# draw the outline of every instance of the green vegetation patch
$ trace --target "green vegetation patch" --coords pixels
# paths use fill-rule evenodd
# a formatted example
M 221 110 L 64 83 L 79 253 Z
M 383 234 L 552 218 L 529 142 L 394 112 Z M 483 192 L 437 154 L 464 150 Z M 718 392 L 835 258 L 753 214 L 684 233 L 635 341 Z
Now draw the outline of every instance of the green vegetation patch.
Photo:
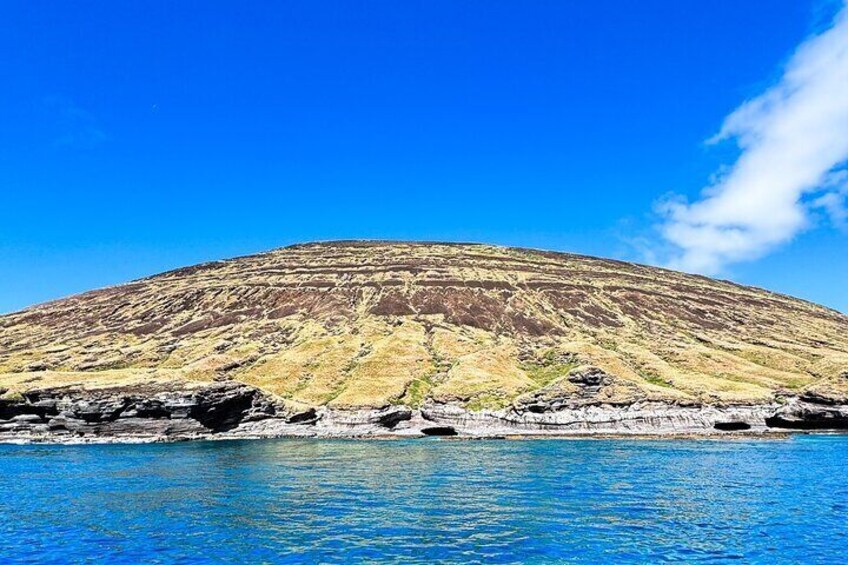
M 466 404 L 466 408 L 471 411 L 492 410 L 499 410 L 507 407 L 510 403 L 510 401 L 502 396 L 494 394 L 481 394 L 472 399 Z
M 527 375 L 532 380 L 539 386 L 542 387 L 568 375 L 570 371 L 581 365 L 574 354 L 564 354 L 553 349 L 549 349 L 539 357 L 531 361 L 522 363 L 520 367 Z
M 7 390 L 0 394 L 0 400 L 7 402 L 23 402 L 25 399 L 23 395 L 19 391 Z
M 422 378 L 416 379 L 410 383 L 400 401 L 401 404 L 414 408 L 419 407 L 423 402 L 428 392 L 432 389 L 433 385 L 431 377 L 429 375 Z
M 644 372 L 640 372 L 640 376 L 647 382 L 653 385 L 668 388 L 674 388 L 671 382 L 655 374 L 651 373 Z

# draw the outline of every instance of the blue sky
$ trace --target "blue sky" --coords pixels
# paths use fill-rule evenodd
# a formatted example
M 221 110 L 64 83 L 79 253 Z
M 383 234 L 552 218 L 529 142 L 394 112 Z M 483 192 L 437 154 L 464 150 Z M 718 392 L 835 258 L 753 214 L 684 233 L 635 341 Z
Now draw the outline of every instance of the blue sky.
M 428 1 L 424 2 L 37 2 L 8 0 L 0 9 L 0 206 L 0 312 L 177 267 L 312 240 L 367 238 L 476 241 L 535 247 L 679 266 L 803 297 L 848 312 L 848 232 L 824 206 L 805 207 L 805 225 L 738 256 L 704 250 L 664 229 L 716 221 L 693 206 L 680 208 L 671 216 L 658 205 L 674 194 L 694 201 L 747 150 L 728 143 L 706 144 L 738 107 L 778 84 L 798 45 L 827 29 L 841 6 L 839 2 L 774 0 L 567 2 Z

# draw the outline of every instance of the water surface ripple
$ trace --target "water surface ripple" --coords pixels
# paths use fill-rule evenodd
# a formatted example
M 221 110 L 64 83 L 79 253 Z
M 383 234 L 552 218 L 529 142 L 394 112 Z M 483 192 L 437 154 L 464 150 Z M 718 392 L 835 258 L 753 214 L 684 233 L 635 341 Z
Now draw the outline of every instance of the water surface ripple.
M 752 563 L 836 563 L 848 561 L 848 436 L 798 436 L 788 440 L 699 441 L 579 440 L 513 441 L 345 441 L 279 440 L 142 445 L 64 446 L 0 446 L 0 559 L 1 563 L 184 564 L 227 563 L 721 563 L 737 560 Z

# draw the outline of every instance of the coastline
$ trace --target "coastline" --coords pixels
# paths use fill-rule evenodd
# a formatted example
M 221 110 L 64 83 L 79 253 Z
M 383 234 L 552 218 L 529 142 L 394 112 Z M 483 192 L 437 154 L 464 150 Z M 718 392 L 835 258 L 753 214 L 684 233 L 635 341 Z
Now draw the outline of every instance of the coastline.
M 222 382 L 204 388 L 179 391 L 76 390 L 60 389 L 31 391 L 15 399 L 0 401 L 0 443 L 77 444 L 104 443 L 138 443 L 279 438 L 354 439 L 403 439 L 437 437 L 456 439 L 640 438 L 663 439 L 782 438 L 794 433 L 831 433 L 848 431 L 848 405 L 812 396 L 787 398 L 771 403 L 732 405 L 678 404 L 648 401 L 627 404 L 573 403 L 524 406 L 515 404 L 500 410 L 471 411 L 457 404 L 426 403 L 418 408 L 396 405 L 374 408 L 345 409 L 322 407 L 293 407 L 256 389 L 236 382 Z

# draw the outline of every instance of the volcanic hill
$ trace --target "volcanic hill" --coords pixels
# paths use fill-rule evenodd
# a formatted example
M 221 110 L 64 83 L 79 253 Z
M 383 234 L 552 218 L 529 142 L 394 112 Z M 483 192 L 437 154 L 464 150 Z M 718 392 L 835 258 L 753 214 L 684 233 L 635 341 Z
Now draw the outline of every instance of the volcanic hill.
M 469 434 L 635 432 L 639 433 L 735 429 L 845 428 L 848 420 L 848 316 L 808 302 L 754 288 L 641 265 L 561 253 L 471 244 L 369 242 L 335 242 L 297 245 L 265 253 L 198 265 L 28 308 L 0 319 L 0 437 L 44 439 L 207 437 L 214 434 L 281 435 Z

